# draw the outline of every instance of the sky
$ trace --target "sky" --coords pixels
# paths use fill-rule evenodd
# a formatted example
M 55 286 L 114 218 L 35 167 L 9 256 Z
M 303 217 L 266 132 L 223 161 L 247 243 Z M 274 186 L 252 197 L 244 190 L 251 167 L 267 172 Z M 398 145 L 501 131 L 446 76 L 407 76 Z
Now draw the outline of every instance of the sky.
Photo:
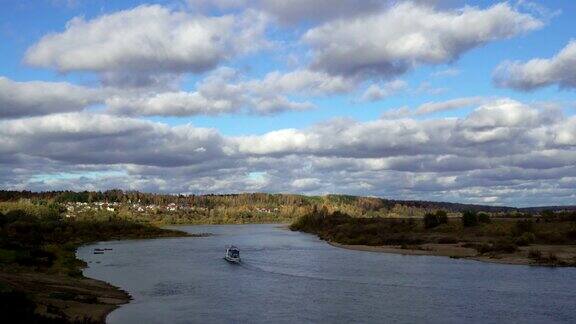
M 313 195 L 333 193 L 380 197 L 515 206 L 569 205 L 576 204 L 576 2 L 571 1 L 349 0 L 168 0 L 164 1 L 46 0 L 0 1 L 0 188 L 14 190 L 104 190 L 116 188 L 149 192 L 194 194 L 251 192 L 296 193 Z

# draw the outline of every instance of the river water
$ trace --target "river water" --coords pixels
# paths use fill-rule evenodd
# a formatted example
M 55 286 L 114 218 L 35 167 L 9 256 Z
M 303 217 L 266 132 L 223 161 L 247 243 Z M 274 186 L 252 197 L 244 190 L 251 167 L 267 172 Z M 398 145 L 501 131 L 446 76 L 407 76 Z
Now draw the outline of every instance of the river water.
M 278 225 L 225 225 L 221 226 L 186 226 L 177 228 L 192 233 L 211 232 L 214 236 L 199 238 L 177 238 L 105 242 L 80 248 L 77 255 L 90 264 L 84 272 L 86 276 L 106 281 L 129 292 L 134 299 L 113 312 L 106 319 L 111 323 L 396 323 L 576 323 L 576 269 L 504 265 L 429 256 L 411 256 L 347 250 L 331 246 L 311 235 L 290 231 Z M 241 248 L 242 265 L 229 264 L 223 258 L 225 246 L 233 244 Z M 93 248 L 112 248 L 103 254 L 93 254 Z

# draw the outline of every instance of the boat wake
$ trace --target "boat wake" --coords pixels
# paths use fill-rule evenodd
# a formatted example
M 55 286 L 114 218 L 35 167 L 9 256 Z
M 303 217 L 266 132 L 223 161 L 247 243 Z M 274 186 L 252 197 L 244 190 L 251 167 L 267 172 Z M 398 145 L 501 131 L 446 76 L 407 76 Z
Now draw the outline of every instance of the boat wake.
M 257 264 L 252 261 L 247 260 L 243 260 L 243 262 L 239 264 L 241 267 L 249 271 L 262 272 L 274 275 L 283 276 L 306 279 L 326 281 L 337 282 L 355 282 L 355 281 L 344 279 L 334 278 L 330 278 L 315 276 L 308 274 L 297 274 L 284 272 L 277 270 L 268 268 Z

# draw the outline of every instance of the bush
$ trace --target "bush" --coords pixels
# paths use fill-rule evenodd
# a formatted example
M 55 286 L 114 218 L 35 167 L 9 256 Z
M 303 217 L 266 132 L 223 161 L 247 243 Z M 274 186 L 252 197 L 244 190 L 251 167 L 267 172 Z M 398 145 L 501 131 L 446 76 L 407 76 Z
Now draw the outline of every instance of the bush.
M 478 225 L 478 217 L 475 211 L 464 211 L 462 215 L 462 225 L 465 227 L 470 227 Z
M 477 214 L 478 222 L 483 223 L 489 223 L 491 222 L 489 214 L 482 212 L 481 212 Z
M 434 228 L 442 224 L 444 224 L 448 223 L 447 213 L 445 211 L 439 210 L 434 214 L 430 213 L 427 213 L 424 217 L 424 227 L 427 229 Z
M 517 252 L 518 248 L 515 244 L 508 241 L 498 241 L 494 243 L 493 243 L 492 247 L 493 251 L 497 252 L 508 253 L 512 253 Z
M 539 260 L 542 259 L 542 252 L 540 250 L 532 249 L 528 251 L 528 257 L 535 260 Z
M 438 226 L 440 225 L 438 222 L 436 215 L 435 215 L 431 213 L 427 213 L 424 217 L 424 227 L 427 229 L 433 228 Z
M 447 212 L 442 210 L 438 210 L 437 212 L 436 210 L 436 216 L 440 224 L 446 224 L 448 223 L 448 219 Z
M 486 244 L 486 243 L 479 245 L 475 246 L 476 250 L 481 254 L 493 252 L 496 253 L 513 253 L 517 251 L 518 249 L 516 245 L 515 244 L 505 240 L 500 240 L 502 241 L 497 241 L 490 244 Z
M 525 232 L 519 237 L 515 240 L 516 245 L 521 246 L 526 246 L 535 242 L 536 238 L 536 237 L 533 233 L 529 232 Z
M 515 231 L 517 235 L 522 235 L 523 233 L 530 232 L 534 233 L 534 225 L 532 221 L 530 220 L 519 220 L 516 222 Z
M 551 252 L 549 252 L 547 258 L 548 263 L 555 264 L 559 263 L 559 259 L 555 253 Z
M 540 264 L 554 266 L 566 266 L 570 265 L 573 266 L 576 264 L 567 262 L 565 260 L 561 260 L 556 254 L 552 252 L 548 252 L 545 256 L 541 251 L 537 250 L 530 250 L 528 254 L 528 257 L 532 259 L 536 264 Z
M 450 237 L 442 237 L 437 240 L 437 243 L 442 244 L 454 244 L 459 242 L 456 238 Z

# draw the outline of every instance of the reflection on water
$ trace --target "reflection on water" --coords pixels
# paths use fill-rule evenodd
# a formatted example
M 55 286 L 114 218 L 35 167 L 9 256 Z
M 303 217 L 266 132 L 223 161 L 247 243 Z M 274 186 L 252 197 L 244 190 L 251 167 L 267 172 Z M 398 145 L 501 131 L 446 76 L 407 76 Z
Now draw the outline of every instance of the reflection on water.
M 333 247 L 313 236 L 289 231 L 274 225 L 228 225 L 224 226 L 192 226 L 179 228 L 193 233 L 210 232 L 216 235 L 208 237 L 106 242 L 96 246 L 114 248 L 104 254 L 92 255 L 93 246 L 82 247 L 77 254 L 90 264 L 84 272 L 87 276 L 107 281 L 128 291 L 134 300 L 110 314 L 107 320 L 111 323 L 227 323 L 233 322 L 290 323 L 413 322 L 459 323 L 463 322 L 576 323 L 576 269 L 501 265 L 429 256 L 407 256 L 346 250 Z M 227 244 L 234 244 L 241 249 L 242 265 L 234 265 L 222 260 Z

